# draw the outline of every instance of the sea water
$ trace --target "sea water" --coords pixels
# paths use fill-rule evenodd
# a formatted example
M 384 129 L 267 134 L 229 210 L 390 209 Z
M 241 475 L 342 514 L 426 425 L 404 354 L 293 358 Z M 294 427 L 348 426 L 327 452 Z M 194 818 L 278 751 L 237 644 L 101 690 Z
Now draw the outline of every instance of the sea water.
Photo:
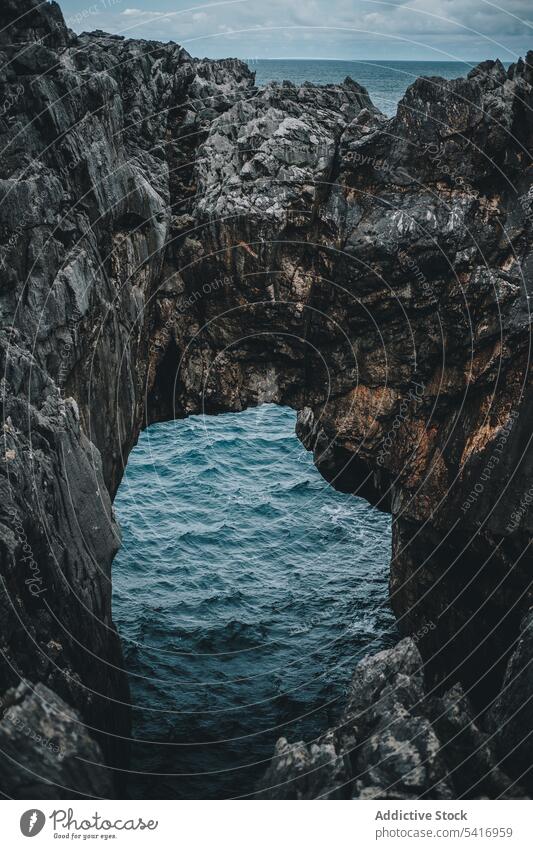
M 134 706 L 133 771 L 130 791 L 135 797 L 220 798 L 250 794 L 265 769 L 277 737 L 310 740 L 337 719 L 347 683 L 359 658 L 394 642 L 396 630 L 386 597 L 390 550 L 390 518 L 358 498 L 336 492 L 321 477 L 295 434 L 295 412 L 269 404 L 240 413 L 165 423 L 148 429 L 131 455 L 115 506 L 123 531 L 123 544 L 113 566 L 115 620 L 123 641 Z

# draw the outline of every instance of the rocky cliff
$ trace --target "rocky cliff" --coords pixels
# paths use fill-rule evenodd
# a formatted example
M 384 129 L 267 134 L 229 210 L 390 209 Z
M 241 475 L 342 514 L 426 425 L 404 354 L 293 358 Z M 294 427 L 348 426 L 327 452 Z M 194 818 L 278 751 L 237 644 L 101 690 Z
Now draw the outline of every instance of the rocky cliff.
M 253 74 L 239 60 L 196 61 L 177 45 L 123 39 L 98 32 L 77 36 L 66 28 L 57 4 L 4 0 L 0 12 L 0 343 L 4 442 L 0 467 L 0 695 L 0 787 L 15 798 L 120 794 L 127 761 L 129 697 L 120 644 L 111 616 L 111 563 L 121 541 L 111 506 L 130 451 L 146 424 L 203 411 L 214 414 L 268 401 L 290 405 L 299 411 L 298 434 L 331 484 L 360 495 L 393 515 L 391 601 L 406 640 L 390 653 L 370 658 L 357 670 L 342 726 L 312 745 L 279 743 L 269 774 L 270 796 L 520 796 L 530 792 L 531 732 L 530 538 L 533 525 L 533 453 L 529 447 L 532 398 L 530 367 L 533 207 L 533 53 L 507 70 L 498 62 L 484 62 L 462 80 L 421 79 L 411 86 L 390 121 L 373 107 L 366 91 L 350 78 L 338 86 L 275 84 L 257 89 Z

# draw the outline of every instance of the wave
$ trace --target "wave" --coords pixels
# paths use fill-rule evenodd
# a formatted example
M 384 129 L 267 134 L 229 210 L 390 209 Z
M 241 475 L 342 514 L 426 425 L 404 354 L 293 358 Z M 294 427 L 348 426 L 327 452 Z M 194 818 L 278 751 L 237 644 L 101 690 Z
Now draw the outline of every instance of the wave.
M 123 639 L 135 710 L 135 733 L 143 739 L 178 740 L 185 743 L 192 718 L 198 718 L 194 733 L 215 747 L 208 758 L 201 748 L 186 755 L 191 772 L 218 765 L 219 774 L 235 773 L 232 779 L 204 778 L 198 792 L 214 797 L 229 787 L 237 795 L 240 782 L 252 780 L 244 767 L 251 760 L 246 735 L 254 735 L 254 761 L 259 751 L 268 759 L 279 732 L 293 739 L 308 738 L 325 725 L 324 710 L 339 699 L 362 652 L 384 647 L 393 616 L 382 606 L 388 595 L 387 583 L 390 552 L 389 520 L 357 499 L 334 491 L 322 480 L 294 434 L 294 412 L 272 407 L 266 410 L 172 423 L 151 428 L 141 436 L 114 504 L 123 529 L 123 545 L 114 562 L 114 617 Z M 156 761 L 160 773 L 178 772 L 172 747 L 161 746 L 156 759 L 149 744 L 135 749 L 133 768 L 141 772 Z M 181 793 L 178 779 L 152 779 L 162 795 L 172 786 L 175 798 Z M 225 736 L 244 740 L 229 747 L 219 741 Z

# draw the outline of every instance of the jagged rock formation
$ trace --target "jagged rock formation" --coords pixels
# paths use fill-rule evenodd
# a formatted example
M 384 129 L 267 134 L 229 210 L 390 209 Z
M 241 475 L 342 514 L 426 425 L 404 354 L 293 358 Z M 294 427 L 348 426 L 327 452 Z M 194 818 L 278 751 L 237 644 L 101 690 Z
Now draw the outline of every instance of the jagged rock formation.
M 374 109 L 365 90 L 350 80 L 338 86 L 275 84 L 257 90 L 252 73 L 239 61 L 197 61 L 176 45 L 126 40 L 96 32 L 78 37 L 66 29 L 57 4 L 4 0 L 0 14 L 0 334 L 4 443 L 0 473 L 1 648 L 0 694 L 24 681 L 33 693 L 32 715 L 61 699 L 81 716 L 86 728 L 79 750 L 97 741 L 118 785 L 127 757 L 129 698 L 120 645 L 111 617 L 111 564 L 120 540 L 111 505 L 130 451 L 145 424 L 198 412 L 234 411 L 268 400 L 299 409 L 299 433 L 321 472 L 339 488 L 362 495 L 394 516 L 391 598 L 402 632 L 415 635 L 425 672 L 410 670 L 387 695 L 402 707 L 396 725 L 387 731 L 370 687 L 356 712 L 364 710 L 368 723 L 347 741 L 330 735 L 315 750 L 277 748 L 286 762 L 286 780 L 272 767 L 286 794 L 328 795 L 312 778 L 307 791 L 295 790 L 293 764 L 333 761 L 336 779 L 358 797 L 388 792 L 409 795 L 468 793 L 468 781 L 482 793 L 512 793 L 533 755 L 529 736 L 515 758 L 518 731 L 509 732 L 511 718 L 531 692 L 527 628 L 505 672 L 530 602 L 529 540 L 533 524 L 529 300 L 532 286 L 533 54 L 506 71 L 499 62 L 482 63 L 464 80 L 421 79 L 411 86 L 391 121 Z M 420 730 L 412 757 L 394 759 L 393 774 L 375 760 L 413 737 Z M 462 751 L 452 743 L 454 726 L 469 753 L 468 770 L 449 775 Z M 22 753 L 27 744 L 12 724 L 1 730 Z M 19 795 L 22 784 L 5 769 L 4 794 Z M 409 770 L 423 759 L 431 764 L 413 784 Z M 377 655 L 374 675 L 393 662 Z M 77 788 L 92 795 L 98 777 Z M 485 762 L 491 777 L 477 775 Z
M 102 758 L 100 748 L 87 732 L 85 725 L 78 714 L 47 687 L 39 683 L 33 688 L 22 682 L 17 688 L 9 690 L 2 698 L 2 718 L 0 722 L 0 786 L 11 798 L 26 799 L 63 799 L 112 796 L 113 784 L 110 772 L 101 762 Z
M 272 762 L 260 786 L 269 788 L 257 796 L 270 798 L 324 799 L 387 799 L 530 798 L 517 780 L 510 778 L 500 766 L 498 738 L 508 716 L 507 712 L 491 734 L 479 728 L 483 720 L 465 694 L 459 682 L 441 696 L 426 693 L 422 659 L 414 641 L 407 637 L 394 648 L 368 657 L 360 663 L 353 678 L 340 724 L 309 745 L 302 743 L 290 744 L 283 738 L 278 741 Z

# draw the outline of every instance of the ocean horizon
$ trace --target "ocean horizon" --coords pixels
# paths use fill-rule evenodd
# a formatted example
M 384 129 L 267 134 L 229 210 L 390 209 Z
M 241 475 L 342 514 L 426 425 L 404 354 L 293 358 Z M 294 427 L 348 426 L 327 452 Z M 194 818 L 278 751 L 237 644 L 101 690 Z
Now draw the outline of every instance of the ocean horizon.
M 246 59 L 245 61 L 256 74 L 257 85 L 264 85 L 271 81 L 281 82 L 285 79 L 299 85 L 307 81 L 316 84 L 330 84 L 341 83 L 348 75 L 367 89 L 373 102 L 385 114 L 391 116 L 395 113 L 397 105 L 407 89 L 419 76 L 432 76 L 441 77 L 447 80 L 465 76 L 479 63 L 460 61 L 401 60 L 382 61 L 375 60 L 294 59 Z M 510 62 L 503 62 L 504 66 L 508 66 Z

